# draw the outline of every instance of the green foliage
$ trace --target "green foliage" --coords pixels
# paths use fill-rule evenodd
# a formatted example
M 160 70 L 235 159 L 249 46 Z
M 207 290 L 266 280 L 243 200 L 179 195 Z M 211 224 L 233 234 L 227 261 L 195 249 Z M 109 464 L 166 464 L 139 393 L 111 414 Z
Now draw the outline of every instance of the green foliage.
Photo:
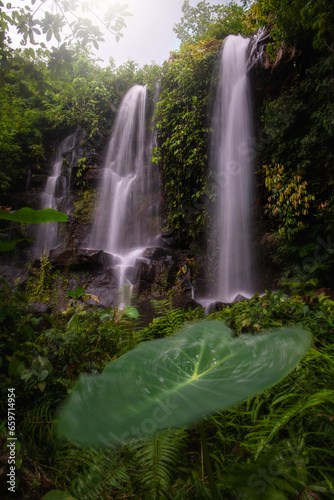
M 255 32 L 257 28 L 248 23 L 247 12 L 240 6 L 231 1 L 228 5 L 221 6 L 223 11 L 217 20 L 209 25 L 202 38 L 213 38 L 219 40 L 224 40 L 227 36 L 240 34 L 245 37 L 249 37 Z
M 13 212 L 6 210 L 0 210 L 0 219 L 8 221 L 20 223 L 19 227 L 24 224 L 37 224 L 49 222 L 68 222 L 68 215 L 58 211 L 51 209 L 34 210 L 28 207 L 25 207 Z M 24 241 L 33 241 L 35 238 L 19 237 L 12 238 L 10 237 L 5 237 L 0 234 L 0 252 L 6 252 L 14 250 L 17 244 Z M 14 227 L 9 227 L 9 228 L 0 230 L 0 232 L 7 232 Z
M 27 281 L 26 288 L 26 293 L 29 301 L 36 301 L 49 302 L 51 295 L 53 282 L 52 273 L 52 266 L 50 262 L 47 257 L 45 250 L 41 257 L 40 262 L 40 266 L 37 273 L 30 276 Z M 28 273 L 30 269 L 29 267 Z
M 272 27 L 271 33 L 277 45 L 284 40 L 290 44 L 302 46 L 308 45 L 308 40 L 311 40 L 314 47 L 318 49 L 326 49 L 333 50 L 333 44 L 334 34 L 333 30 L 334 14 L 331 2 L 327 0 L 314 0 L 310 1 L 298 0 L 291 2 L 288 0 L 255 0 L 253 8 L 257 21 L 263 25 Z
M 79 221 L 79 223 L 85 224 L 89 224 L 93 222 L 95 213 L 96 190 L 93 189 L 89 190 L 84 190 L 80 193 L 78 197 L 74 202 L 74 214 L 75 218 Z
M 42 500 L 76 500 L 70 493 L 66 491 L 53 490 L 44 495 Z
M 32 460 L 51 490 L 55 484 L 74 498 L 119 499 L 125 496 L 175 498 L 212 499 L 203 465 L 197 429 L 163 433 L 130 443 L 121 449 L 98 450 L 89 448 L 77 449 L 55 435 L 56 421 L 55 410 L 71 391 L 79 374 L 100 372 L 109 363 L 142 342 L 143 352 L 151 344 L 143 341 L 166 335 L 169 341 L 178 338 L 169 336 L 184 322 L 201 317 L 202 311 L 187 312 L 172 308 L 169 301 L 155 303 L 157 317 L 147 328 L 139 328 L 136 319 L 114 309 L 86 308 L 84 287 L 68 291 L 68 312 L 50 316 L 35 314 L 22 295 L 3 279 L 0 283 L 0 346 L 1 350 L 0 381 L 3 387 L 16 387 L 17 399 L 16 426 L 23 449 L 23 468 L 33 473 Z M 334 304 L 329 298 L 310 295 L 304 302 L 298 296 L 289 298 L 283 294 L 269 294 L 225 307 L 208 318 L 226 321 L 239 335 L 249 331 L 256 335 L 261 330 L 295 324 L 311 329 L 315 335 L 315 348 L 310 350 L 295 370 L 279 383 L 234 408 L 207 418 L 205 422 L 209 453 L 218 492 L 223 498 L 235 498 L 246 493 L 251 498 L 267 498 L 271 494 L 294 498 L 306 491 L 331 499 L 331 473 L 334 450 L 333 407 L 333 364 Z M 41 383 L 35 374 L 27 382 L 16 369 L 30 370 L 37 357 L 48 358 L 53 370 Z M 67 323 L 76 312 L 85 311 L 75 329 Z M 21 482 L 19 488 L 25 488 L 24 476 L 18 471 Z M 6 403 L 3 399 L 1 410 L 5 415 Z M 46 383 L 43 393 L 37 384 Z
M 25 181 L 27 167 L 42 161 L 45 156 L 41 126 L 43 121 L 40 102 L 38 96 L 44 85 L 42 69 L 38 64 L 34 65 L 25 59 L 9 53 L 6 62 L 6 71 L 3 76 L 0 71 L 0 79 L 1 83 L 0 90 L 0 126 L 1 130 L 0 141 L 0 152 L 2 160 L 2 166 L 0 176 L 0 196 L 18 181 Z M 40 91 L 36 93 L 36 86 L 40 86 Z
M 108 492 L 115 490 L 125 491 L 125 487 L 129 480 L 129 474 L 127 468 L 127 462 L 119 460 L 115 454 L 111 451 L 107 452 L 101 452 L 100 450 L 90 449 L 80 450 L 68 447 L 63 449 L 57 454 L 56 461 L 56 465 L 61 469 L 63 476 L 61 480 L 67 482 L 69 487 L 73 491 L 76 498 L 83 499 L 96 500 L 103 497 Z M 72 482 L 68 479 L 73 476 Z
M 284 166 L 275 164 L 276 165 L 263 166 L 265 173 L 265 183 L 270 195 L 268 198 L 268 209 L 271 213 L 272 217 L 279 217 L 279 234 L 286 233 L 289 237 L 291 232 L 296 231 L 296 229 L 303 226 L 303 216 L 307 215 L 310 204 L 316 198 L 307 192 L 307 181 L 302 181 L 302 176 L 294 175 L 293 179 L 287 177 L 284 171 Z
M 198 246 L 204 245 L 201 234 L 210 223 L 206 203 L 212 196 L 212 188 L 208 187 L 207 180 L 209 175 L 208 156 L 208 144 L 211 131 L 210 124 L 210 106 L 213 90 L 212 77 L 221 41 L 230 34 L 248 34 L 254 30 L 245 25 L 245 13 L 243 8 L 233 3 L 226 5 L 211 5 L 205 1 L 199 2 L 196 7 L 190 6 L 189 2 L 185 1 L 182 8 L 184 15 L 180 23 L 175 26 L 174 30 L 182 41 L 181 49 L 172 55 L 163 75 L 161 83 L 161 94 L 157 110 L 158 146 L 153 154 L 153 160 L 161 166 L 164 195 L 164 208 L 168 226 L 186 232 L 189 244 L 195 240 Z
M 153 434 L 159 430 L 169 427 L 184 427 L 219 409 L 227 409 L 256 393 L 276 383 L 293 369 L 309 347 L 312 338 L 306 330 L 291 329 L 279 330 L 266 335 L 251 337 L 232 338 L 231 332 L 223 323 L 206 321 L 189 326 L 176 336 L 141 344 L 106 367 L 99 377 L 82 377 L 61 412 L 59 427 L 60 432 L 79 444 L 119 445 L 128 443 L 132 438 Z M 241 383 L 247 377 L 247 386 Z
M 59 131 L 80 125 L 85 128 L 88 139 L 93 136 L 103 137 L 109 133 L 118 106 L 125 92 L 135 83 L 148 84 L 150 92 L 154 91 L 153 87 L 160 74 L 160 68 L 155 64 L 147 65 L 140 69 L 132 60 L 118 68 L 100 68 L 91 53 L 77 45 L 73 46 L 63 42 L 59 47 L 51 50 L 31 49 L 4 50 L 0 74 L 0 128 L 2 132 L 0 136 L 0 152 L 3 162 L 0 174 L 0 196 L 7 196 L 9 191 L 19 189 L 26 180 L 28 168 L 34 173 L 38 173 L 51 149 L 49 129 L 54 128 Z
M 284 89 L 279 96 L 265 101 L 259 115 L 258 165 L 284 165 L 284 172 L 280 173 L 268 168 L 264 173 L 263 183 L 269 184 L 271 201 L 263 197 L 262 202 L 268 209 L 265 214 L 267 230 L 276 236 L 279 246 L 274 250 L 279 256 L 282 274 L 295 274 L 293 270 L 296 266 L 303 267 L 303 262 L 306 258 L 314 260 L 313 272 L 309 269 L 307 280 L 317 278 L 323 286 L 331 286 L 331 282 L 328 278 L 333 268 L 333 258 L 330 248 L 326 254 L 326 259 L 313 258 L 312 252 L 317 252 L 319 238 L 326 240 L 332 232 L 334 218 L 332 207 L 333 192 L 332 163 L 334 156 L 332 137 L 333 128 L 330 121 L 334 114 L 333 101 L 334 81 L 330 67 L 333 63 L 333 53 L 325 53 L 297 62 L 298 78 L 288 89 Z M 278 238 L 283 229 L 289 233 L 290 239 Z M 279 180 L 277 174 L 281 176 Z
M 57 222 L 68 222 L 68 215 L 58 211 L 52 209 L 48 209 L 34 210 L 28 207 L 24 207 L 14 212 L 6 211 L 0 211 L 0 219 L 17 222 L 29 224 L 37 224 L 56 221 Z
M 213 313 L 208 317 L 211 319 L 223 319 L 239 335 L 246 332 L 257 333 L 263 329 L 274 328 L 296 324 L 300 325 L 311 330 L 320 343 L 333 338 L 334 304 L 333 300 L 323 294 L 315 297 L 314 293 L 305 298 L 305 302 L 301 300 L 300 296 L 289 297 L 282 292 L 277 293 L 268 292 L 263 296 L 256 295 L 248 301 L 241 301 L 233 305 L 224 307 L 221 311 Z
M 51 12 L 45 9 L 40 11 L 40 6 L 34 9 L 32 8 L 37 0 L 31 0 L 31 6 L 27 5 L 16 8 L 10 2 L 5 5 L 1 2 L 0 18 L 4 32 L 4 35 L 1 41 L 3 46 L 10 42 L 7 31 L 10 25 L 21 37 L 21 44 L 25 46 L 28 42 L 33 45 L 37 45 L 36 38 L 43 34 L 43 38 L 48 42 L 55 38 L 59 44 L 64 39 L 72 42 L 76 41 L 85 46 L 92 43 L 97 50 L 98 48 L 98 42 L 103 41 L 102 34 L 98 26 L 93 24 L 91 18 L 95 18 L 97 22 L 102 22 L 105 28 L 113 34 L 118 41 L 122 35 L 121 31 L 125 26 L 125 22 L 124 17 L 130 15 L 126 10 L 127 6 L 118 3 L 109 7 L 102 21 L 96 14 L 96 5 L 88 2 L 56 0 L 48 7 L 49 2 L 45 0 L 41 4 L 46 4 L 46 8 L 51 8 Z M 70 29 L 71 35 L 64 35 L 63 30 L 66 25 Z M 81 17 L 78 10 L 89 16 L 85 18 Z M 72 17 L 75 21 L 68 22 Z M 45 47 L 44 41 L 40 46 Z
M 53 65 L 51 66 L 53 70 L 57 69 L 63 72 L 63 79 L 66 83 L 65 86 L 59 86 L 56 90 L 52 89 L 46 93 L 44 103 L 46 110 L 46 117 L 54 127 L 63 127 L 67 126 L 80 125 L 88 130 L 91 135 L 95 134 L 99 129 L 103 130 L 103 127 L 108 127 L 108 118 L 110 121 L 111 111 L 110 104 L 114 101 L 115 95 L 115 91 L 106 79 L 107 70 L 97 67 L 92 58 L 80 53 L 78 57 L 73 57 L 72 51 L 72 60 L 70 66 L 62 53 L 54 55 Z
M 162 167 L 162 183 L 165 194 L 168 219 L 169 225 L 178 229 L 187 228 L 191 237 L 198 233 L 207 223 L 207 215 L 204 206 L 204 196 L 206 188 L 207 170 L 207 147 L 210 130 L 206 113 L 209 100 L 209 91 L 213 67 L 219 44 L 213 40 L 184 45 L 171 63 L 163 77 L 161 85 L 161 95 L 158 105 L 157 114 L 158 148 L 154 154 L 154 158 Z
M 157 433 L 142 441 L 132 443 L 130 448 L 135 450 L 134 460 L 137 462 L 138 478 L 141 488 L 147 495 L 166 497 L 170 492 L 175 469 L 178 465 L 181 459 L 181 454 L 184 450 L 184 442 L 187 434 L 183 431 L 173 432 L 169 431 Z
M 181 327 L 185 320 L 192 320 L 192 314 L 181 309 L 172 307 L 171 300 L 167 299 L 157 301 L 153 299 L 151 302 L 158 316 L 154 318 L 152 322 L 149 326 L 149 333 L 155 338 L 160 338 L 172 335 Z M 200 315 L 200 313 L 194 311 L 193 316 L 194 319 Z
M 214 34 L 215 38 L 222 39 L 231 34 L 243 33 L 243 19 L 245 15 L 244 9 L 232 1 L 227 5 L 212 5 L 205 0 L 199 1 L 195 7 L 190 6 L 189 0 L 184 0 L 182 7 L 183 15 L 180 22 L 175 25 L 173 29 L 179 39 L 183 42 L 187 42 L 191 40 L 197 40 L 202 37 L 211 38 Z

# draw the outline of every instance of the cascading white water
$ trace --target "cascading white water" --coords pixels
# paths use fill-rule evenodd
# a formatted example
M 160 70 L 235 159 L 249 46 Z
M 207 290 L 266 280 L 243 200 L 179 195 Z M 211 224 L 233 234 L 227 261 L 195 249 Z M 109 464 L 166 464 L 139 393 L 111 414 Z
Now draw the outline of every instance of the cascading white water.
M 57 148 L 52 163 L 51 175 L 47 179 L 44 190 L 41 195 L 40 209 L 48 208 L 60 209 L 59 206 L 68 193 L 69 187 L 69 180 L 62 174 L 63 156 L 66 152 L 74 148 L 76 134 L 71 134 L 62 141 Z M 59 224 L 55 221 L 38 225 L 36 229 L 36 239 L 33 252 L 36 258 L 40 258 L 44 251 L 48 254 L 51 249 L 56 247 L 60 243 L 59 232 Z
M 97 206 L 97 212 L 90 236 L 89 247 L 95 249 L 101 249 L 113 255 L 113 260 L 118 262 L 119 281 L 118 286 L 120 291 L 125 284 L 131 284 L 127 278 L 127 269 L 134 264 L 148 244 L 152 231 L 152 206 L 154 206 L 153 182 L 149 157 L 151 151 L 146 151 L 146 86 L 135 85 L 125 95 L 121 103 L 110 140 L 104 166 Z M 119 303 L 120 308 L 125 304 L 126 300 Z
M 248 52 L 249 40 L 239 36 L 230 35 L 224 42 L 220 65 L 220 73 L 213 121 L 212 158 L 216 175 L 217 201 L 217 210 L 214 216 L 216 222 L 213 239 L 217 254 L 217 287 L 214 294 L 219 300 L 230 302 L 239 294 L 248 297 L 253 294 L 252 287 L 253 261 L 251 247 L 251 220 L 252 178 L 252 142 L 253 138 L 250 93 L 247 74 L 248 64 Z

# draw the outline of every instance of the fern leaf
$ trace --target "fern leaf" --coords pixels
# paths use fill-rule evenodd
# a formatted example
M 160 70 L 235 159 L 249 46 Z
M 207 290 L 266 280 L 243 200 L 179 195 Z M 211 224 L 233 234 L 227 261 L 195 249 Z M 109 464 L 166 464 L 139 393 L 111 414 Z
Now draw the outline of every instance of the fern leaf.
M 165 495 L 169 490 L 174 470 L 179 465 L 180 459 L 180 453 L 183 446 L 186 434 L 182 431 L 176 433 L 168 432 L 159 433 L 146 439 L 137 444 L 135 458 L 138 463 L 140 481 L 145 489 L 156 495 L 161 494 Z
M 262 444 L 259 447 L 257 452 L 255 456 L 255 460 L 257 460 L 264 447 L 269 443 L 276 433 L 294 417 L 297 415 L 314 406 L 317 406 L 323 403 L 328 402 L 334 402 L 334 391 L 328 390 L 324 390 L 311 395 L 306 399 L 299 401 L 294 405 L 288 409 L 284 409 L 283 413 L 279 418 L 275 420 L 274 424 L 271 429 L 266 438 L 262 440 Z

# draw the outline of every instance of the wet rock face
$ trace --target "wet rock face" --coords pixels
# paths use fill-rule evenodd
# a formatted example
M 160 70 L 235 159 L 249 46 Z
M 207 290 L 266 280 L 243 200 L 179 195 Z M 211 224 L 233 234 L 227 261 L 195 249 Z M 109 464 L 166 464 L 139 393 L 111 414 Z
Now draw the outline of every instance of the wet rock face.
M 298 77 L 298 70 L 295 63 L 297 58 L 301 56 L 301 52 L 292 47 L 289 47 L 283 42 L 276 52 L 275 58 L 271 60 L 267 47 L 268 43 L 272 42 L 269 32 L 260 39 L 258 50 L 261 52 L 261 56 L 257 58 L 253 65 L 250 69 L 249 73 L 251 80 L 256 107 L 260 105 L 265 98 L 273 98 L 280 94 L 282 87 L 291 85 Z
M 113 268 L 107 268 L 109 269 L 104 269 L 96 273 L 88 275 L 86 279 L 88 286 L 85 291 L 89 294 L 96 296 L 99 300 L 99 306 L 103 308 L 111 307 L 116 307 L 118 302 L 118 275 L 117 271 Z M 87 302 L 92 305 L 96 305 L 96 303 L 93 299 Z
M 138 259 L 136 263 L 136 271 L 133 282 L 136 295 L 138 296 L 151 294 L 154 296 L 167 290 L 168 287 L 172 287 L 175 282 L 175 279 L 177 267 L 177 257 L 165 248 L 159 247 L 149 247 L 143 251 L 143 259 Z
M 101 250 L 93 250 L 81 248 L 73 248 L 69 249 L 57 248 L 50 251 L 49 258 L 50 263 L 55 267 L 72 266 L 77 266 L 90 268 L 91 267 L 107 267 L 116 265 L 118 261 L 116 257 L 106 253 Z
M 143 258 L 150 259 L 158 259 L 162 257 L 164 257 L 168 255 L 168 250 L 164 248 L 160 247 L 148 247 L 150 248 L 146 248 L 143 253 Z
M 102 171 L 97 166 L 93 166 L 86 171 L 83 177 L 84 182 L 89 186 L 92 187 L 97 187 L 102 177 Z

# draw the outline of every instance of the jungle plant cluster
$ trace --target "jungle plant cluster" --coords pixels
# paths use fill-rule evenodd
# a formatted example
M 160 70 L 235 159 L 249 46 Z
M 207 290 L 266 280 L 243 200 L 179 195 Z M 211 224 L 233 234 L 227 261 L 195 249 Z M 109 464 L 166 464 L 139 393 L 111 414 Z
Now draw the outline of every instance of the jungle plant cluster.
M 308 215 L 308 211 L 311 202 L 315 200 L 314 195 L 310 195 L 307 190 L 307 181 L 302 181 L 302 177 L 294 174 L 293 179 L 287 179 L 284 169 L 284 166 L 275 164 L 263 167 L 265 174 L 265 185 L 271 195 L 268 199 L 268 209 L 271 213 L 272 217 L 278 217 L 281 219 L 279 233 L 283 233 L 287 232 L 288 237 L 296 228 L 303 227 L 303 216 Z
M 97 305 L 88 307 L 86 302 L 90 298 L 81 287 L 66 291 L 67 305 L 63 311 L 44 314 L 36 312 L 25 294 L 1 279 L 1 383 L 4 388 L 16 387 L 16 429 L 18 441 L 18 492 L 30 492 L 31 497 L 48 499 L 57 498 L 97 499 L 118 498 L 212 498 L 203 461 L 198 428 L 167 430 L 141 440 L 132 440 L 128 446 L 103 449 L 87 446 L 80 449 L 57 434 L 57 413 L 67 395 L 73 390 L 79 375 L 100 373 L 107 364 L 128 352 L 140 343 L 173 335 L 185 324 L 193 324 L 204 318 L 204 310 L 185 311 L 171 307 L 169 300 L 154 301 L 155 317 L 148 326 L 140 326 L 136 305 L 120 310 L 114 308 L 102 309 L 98 307 L 98 297 L 94 298 Z M 239 498 L 263 499 L 278 498 L 287 499 L 332 498 L 333 484 L 332 464 L 334 452 L 333 430 L 334 316 L 334 302 L 324 295 L 310 295 L 302 300 L 300 296 L 288 297 L 282 293 L 267 292 L 263 297 L 255 296 L 250 300 L 225 307 L 205 318 L 224 322 L 232 328 L 237 336 L 255 335 L 272 328 L 294 325 L 309 328 L 315 336 L 314 345 L 300 364 L 280 383 L 230 410 L 207 417 L 204 424 L 208 442 L 208 450 L 219 497 L 230 499 Z M 0 422 L 2 445 L 6 448 L 6 419 Z M 6 415 L 6 401 L 2 400 L 1 415 Z M 2 475 L 0 488 L 5 492 L 6 485 Z M 0 459 L 5 466 L 7 455 L 3 452 Z
M 162 183 L 165 196 L 165 213 L 167 214 L 169 226 L 180 230 L 187 228 L 189 236 L 193 238 L 203 230 L 207 221 L 207 215 L 203 201 L 205 193 L 208 159 L 207 146 L 210 130 L 209 124 L 207 120 L 207 110 L 212 71 L 217 53 L 220 45 L 213 40 L 209 42 L 190 43 L 184 47 L 171 63 L 164 75 L 161 84 L 161 94 L 157 109 L 157 120 L 158 146 L 153 157 L 161 167 Z

